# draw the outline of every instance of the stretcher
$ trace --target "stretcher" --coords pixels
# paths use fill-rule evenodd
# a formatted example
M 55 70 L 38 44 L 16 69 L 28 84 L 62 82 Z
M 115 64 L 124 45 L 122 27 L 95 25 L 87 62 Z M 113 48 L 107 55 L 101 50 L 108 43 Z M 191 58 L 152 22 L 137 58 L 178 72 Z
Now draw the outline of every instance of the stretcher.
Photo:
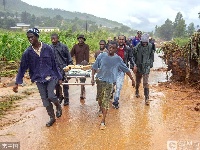
M 91 74 L 92 72 L 91 70 L 92 66 L 90 65 L 69 65 L 63 68 L 63 71 L 64 69 L 66 79 L 68 79 L 75 78 L 75 82 L 71 83 L 73 82 L 69 83 L 71 82 L 65 83 L 61 83 L 64 85 L 93 85 L 90 83 L 80 83 L 78 79 L 85 78 L 91 78 Z

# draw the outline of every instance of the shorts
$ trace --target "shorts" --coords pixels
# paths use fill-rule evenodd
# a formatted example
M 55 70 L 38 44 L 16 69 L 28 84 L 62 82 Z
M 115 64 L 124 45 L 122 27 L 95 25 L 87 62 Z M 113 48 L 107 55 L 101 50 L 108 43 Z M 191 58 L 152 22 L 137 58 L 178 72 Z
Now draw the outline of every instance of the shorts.
M 107 83 L 107 82 L 96 79 L 97 89 L 97 95 L 96 100 L 100 103 L 101 103 L 102 108 L 109 109 L 110 98 L 110 94 L 112 90 L 112 83 Z

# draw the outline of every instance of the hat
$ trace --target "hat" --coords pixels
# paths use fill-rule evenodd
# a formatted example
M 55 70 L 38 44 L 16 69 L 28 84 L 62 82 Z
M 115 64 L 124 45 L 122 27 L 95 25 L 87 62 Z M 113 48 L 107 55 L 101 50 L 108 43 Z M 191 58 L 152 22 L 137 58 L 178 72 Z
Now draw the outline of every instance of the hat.
M 141 31 L 137 31 L 137 35 L 138 34 L 142 35 L 142 32 Z
M 141 42 L 149 42 L 149 35 L 146 33 L 144 33 L 141 37 Z
M 32 28 L 28 30 L 27 33 L 32 33 L 37 37 L 39 38 L 39 33 L 40 33 L 38 29 L 36 28 Z
M 84 39 L 85 42 L 86 40 L 87 39 L 83 36 L 85 35 L 79 35 L 77 38 L 77 39 L 82 38 Z

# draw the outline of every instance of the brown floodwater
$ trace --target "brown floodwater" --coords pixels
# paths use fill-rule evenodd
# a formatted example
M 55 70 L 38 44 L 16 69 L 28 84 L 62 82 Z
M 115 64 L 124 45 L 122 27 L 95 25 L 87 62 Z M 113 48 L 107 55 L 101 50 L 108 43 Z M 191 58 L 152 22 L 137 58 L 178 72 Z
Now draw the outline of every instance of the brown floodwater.
M 95 100 L 96 94 L 96 86 L 86 85 L 86 100 L 79 100 L 80 92 L 80 86 L 74 85 L 70 87 L 70 105 L 63 107 L 63 114 L 52 127 L 47 128 L 45 125 L 49 118 L 48 117 L 45 109 L 42 105 L 39 95 L 37 92 L 28 98 L 26 103 L 22 103 L 21 107 L 25 110 L 26 107 L 35 105 L 33 110 L 29 111 L 22 111 L 23 118 L 9 126 L 4 127 L 0 132 L 0 142 L 20 142 L 21 150 L 165 150 L 174 148 L 181 149 L 195 150 L 200 149 L 200 117 L 199 112 L 195 112 L 188 109 L 191 104 L 190 97 L 183 99 L 185 100 L 177 98 L 184 95 L 184 92 L 180 93 L 175 97 L 172 100 L 170 90 L 165 92 L 157 86 L 158 82 L 166 81 L 166 76 L 164 72 L 151 71 L 150 80 L 151 85 L 150 90 L 150 106 L 145 106 L 142 87 L 140 88 L 141 98 L 135 98 L 134 94 L 134 90 L 131 86 L 131 81 L 126 75 L 125 78 L 124 85 L 121 93 L 119 109 L 113 109 L 111 105 L 106 119 L 106 124 L 107 128 L 104 130 L 100 130 L 99 126 L 101 119 L 97 114 L 98 110 L 98 106 Z M 163 65 L 157 56 L 156 63 Z

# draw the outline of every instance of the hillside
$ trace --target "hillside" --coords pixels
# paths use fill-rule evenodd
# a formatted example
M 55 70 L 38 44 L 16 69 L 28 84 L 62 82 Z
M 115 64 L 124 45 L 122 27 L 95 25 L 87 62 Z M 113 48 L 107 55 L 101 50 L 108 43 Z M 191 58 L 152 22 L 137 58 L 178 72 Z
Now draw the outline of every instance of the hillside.
M 67 11 L 59 9 L 52 9 L 46 8 L 44 9 L 39 7 L 33 6 L 21 1 L 22 0 L 5 0 L 6 2 L 5 12 L 11 12 L 15 14 L 17 12 L 18 14 L 22 12 L 26 11 L 31 14 L 33 14 L 37 17 L 43 16 L 50 17 L 54 17 L 57 15 L 59 15 L 66 19 L 73 19 L 77 17 L 77 18 L 85 20 L 85 19 L 90 20 L 96 22 L 99 26 L 101 23 L 101 25 L 109 27 L 119 27 L 123 25 L 123 24 L 103 18 L 97 17 L 93 15 L 84 13 L 74 12 Z M 4 11 L 3 2 L 3 0 L 0 0 L 0 11 Z

